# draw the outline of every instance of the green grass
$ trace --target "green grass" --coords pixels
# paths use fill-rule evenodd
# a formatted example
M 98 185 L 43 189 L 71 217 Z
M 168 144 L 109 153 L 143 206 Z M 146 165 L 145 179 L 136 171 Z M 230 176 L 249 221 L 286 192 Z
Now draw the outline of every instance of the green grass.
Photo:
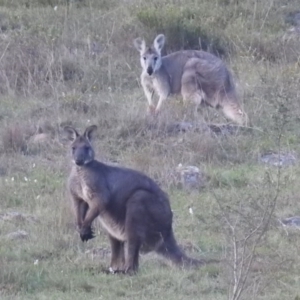
M 288 236 L 276 219 L 300 214 L 299 197 L 299 163 L 281 170 L 278 198 L 276 192 L 278 181 L 278 168 L 263 164 L 259 157 L 268 150 L 279 151 L 278 138 L 282 129 L 280 149 L 300 154 L 299 118 L 300 48 L 299 39 L 294 38 L 282 43 L 283 35 L 291 25 L 285 21 L 285 16 L 298 9 L 298 1 L 294 0 L 285 5 L 284 1 L 168 1 L 73 1 L 66 7 L 67 1 L 32 1 L 0 1 L 0 102 L 0 215 L 10 212 L 19 212 L 34 218 L 6 220 L 0 219 L 0 299 L 6 299 L 190 299 L 230 299 L 228 295 L 232 290 L 233 236 L 228 221 L 233 223 L 241 256 L 243 239 L 261 222 L 265 212 L 270 213 L 269 227 L 262 232 L 258 229 L 245 246 L 246 258 L 257 241 L 254 257 L 241 299 L 298 299 L 300 295 L 299 280 L 299 230 L 290 230 Z M 105 232 L 95 223 L 97 237 L 86 244 L 82 243 L 75 228 L 72 212 L 65 189 L 70 163 L 68 144 L 61 128 L 70 123 L 81 131 L 89 124 L 98 124 L 98 134 L 95 145 L 97 159 L 141 170 L 156 180 L 169 195 L 174 216 L 174 232 L 180 245 L 191 257 L 220 258 L 223 262 L 205 266 L 199 270 L 177 269 L 155 254 L 141 255 L 140 272 L 136 276 L 108 275 L 102 270 L 109 268 L 110 248 Z M 131 43 L 135 37 L 142 36 L 149 42 L 159 33 L 165 33 L 167 38 L 166 53 L 183 48 L 199 48 L 199 36 L 203 47 L 220 54 L 234 72 L 243 104 L 254 128 L 250 131 L 242 130 L 233 135 L 223 136 L 197 132 L 168 134 L 166 127 L 176 121 L 189 120 L 180 97 L 165 102 L 156 129 L 149 129 L 150 120 L 146 115 L 146 101 L 139 83 L 140 70 L 139 55 Z M 179 163 L 198 166 L 207 176 L 209 181 L 203 189 L 191 191 L 180 188 L 176 168 Z M 224 123 L 224 119 L 221 113 L 205 108 L 198 114 L 211 122 Z M 7 239 L 7 234 L 21 229 L 28 233 L 27 238 L 16 240 Z M 38 133 L 46 134 L 48 140 L 37 144 L 33 138 Z M 276 197 L 275 209 L 270 210 Z

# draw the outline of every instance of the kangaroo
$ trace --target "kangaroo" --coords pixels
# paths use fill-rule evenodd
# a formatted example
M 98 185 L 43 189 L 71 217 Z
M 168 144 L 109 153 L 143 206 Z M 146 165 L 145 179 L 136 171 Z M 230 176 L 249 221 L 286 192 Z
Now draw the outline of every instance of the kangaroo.
M 154 181 L 146 175 L 135 170 L 107 165 L 95 160 L 95 153 L 91 144 L 92 137 L 98 126 L 92 125 L 87 128 L 81 136 L 74 128 L 69 126 L 65 127 L 71 141 L 72 157 L 73 164 L 68 181 L 68 191 L 73 204 L 78 228 L 82 242 L 94 238 L 92 223 L 98 217 L 103 228 L 107 231 L 112 250 L 110 268 L 110 272 L 134 273 L 138 271 L 139 259 L 139 252 L 155 251 L 167 258 L 177 265 L 202 266 L 206 261 L 189 258 L 179 247 L 175 239 L 172 227 L 172 213 L 168 197 Z
M 140 60 L 142 68 L 141 81 L 142 86 L 149 105 L 149 112 L 157 114 L 160 110 L 163 102 L 172 94 L 181 94 L 185 103 L 189 100 L 193 101 L 196 105 L 196 112 L 200 104 L 204 104 L 216 108 L 222 108 L 225 116 L 230 119 L 241 125 L 245 123 L 247 117 L 240 106 L 231 74 L 221 59 L 207 52 L 202 51 L 190 50 L 178 51 L 162 57 L 161 51 L 165 43 L 165 37 L 162 33 L 155 38 L 152 47 L 146 47 L 145 39 L 137 38 L 134 41 L 134 45 L 140 54 Z M 159 97 L 156 108 L 152 101 L 154 91 Z

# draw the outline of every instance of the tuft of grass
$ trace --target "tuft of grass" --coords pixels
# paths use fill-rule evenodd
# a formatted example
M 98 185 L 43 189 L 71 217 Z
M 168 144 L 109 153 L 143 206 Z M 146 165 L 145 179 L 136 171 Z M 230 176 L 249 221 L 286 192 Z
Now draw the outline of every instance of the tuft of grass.
M 26 152 L 27 148 L 26 135 L 26 131 L 21 126 L 17 124 L 18 125 L 13 125 L 4 129 L 4 131 L 2 134 L 2 146 L 4 151 L 9 153 L 10 152 L 20 152 L 22 153 Z

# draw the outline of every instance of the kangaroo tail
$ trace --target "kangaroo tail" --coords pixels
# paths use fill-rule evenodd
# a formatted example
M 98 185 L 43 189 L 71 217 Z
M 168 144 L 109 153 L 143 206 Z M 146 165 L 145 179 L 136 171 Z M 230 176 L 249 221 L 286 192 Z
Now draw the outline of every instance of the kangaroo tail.
M 191 267 L 195 266 L 198 267 L 202 266 L 208 263 L 215 263 L 220 262 L 216 259 L 196 259 L 188 257 L 179 247 L 175 239 L 173 232 L 171 232 L 171 233 L 168 237 L 164 239 L 164 242 L 160 245 L 156 251 L 158 253 L 170 260 L 175 264 L 182 267 L 186 266 Z

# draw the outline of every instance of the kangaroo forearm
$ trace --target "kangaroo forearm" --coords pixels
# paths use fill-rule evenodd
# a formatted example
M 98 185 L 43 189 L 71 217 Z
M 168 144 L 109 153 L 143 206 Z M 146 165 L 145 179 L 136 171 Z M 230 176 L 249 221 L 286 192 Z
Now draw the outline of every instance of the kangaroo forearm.
M 82 240 L 82 241 L 86 241 L 95 237 L 94 233 L 91 227 L 92 223 L 97 216 L 98 216 L 100 211 L 98 207 L 96 206 L 92 206 L 94 207 L 90 207 L 87 212 L 84 220 L 80 229 L 80 236 Z
M 78 228 L 80 228 L 84 219 L 86 210 L 84 214 L 84 206 L 85 202 L 81 199 L 75 195 L 74 196 L 71 192 L 70 198 L 72 202 L 74 211 L 74 216 L 76 220 L 76 225 L 77 223 Z M 88 207 L 88 205 L 86 209 L 87 211 Z
M 94 220 L 101 212 L 107 204 L 108 202 L 108 198 L 105 194 L 100 197 L 94 197 L 92 196 L 89 202 L 86 201 L 74 195 L 72 198 L 74 206 L 76 220 L 78 228 L 79 229 L 91 227 L 91 225 Z M 105 193 L 105 191 L 102 192 Z
M 87 203 L 83 201 L 81 201 L 77 206 L 76 216 L 77 218 L 77 224 L 80 229 L 82 225 L 84 220 L 85 220 L 86 215 L 89 207 Z
M 152 92 L 148 90 L 144 92 L 146 93 L 145 94 L 149 105 L 152 105 L 153 92 Z
M 82 224 L 82 228 L 85 228 L 90 227 L 95 218 L 99 216 L 100 212 L 100 208 L 99 210 L 98 206 L 93 206 L 95 207 L 90 207 L 87 212 Z

